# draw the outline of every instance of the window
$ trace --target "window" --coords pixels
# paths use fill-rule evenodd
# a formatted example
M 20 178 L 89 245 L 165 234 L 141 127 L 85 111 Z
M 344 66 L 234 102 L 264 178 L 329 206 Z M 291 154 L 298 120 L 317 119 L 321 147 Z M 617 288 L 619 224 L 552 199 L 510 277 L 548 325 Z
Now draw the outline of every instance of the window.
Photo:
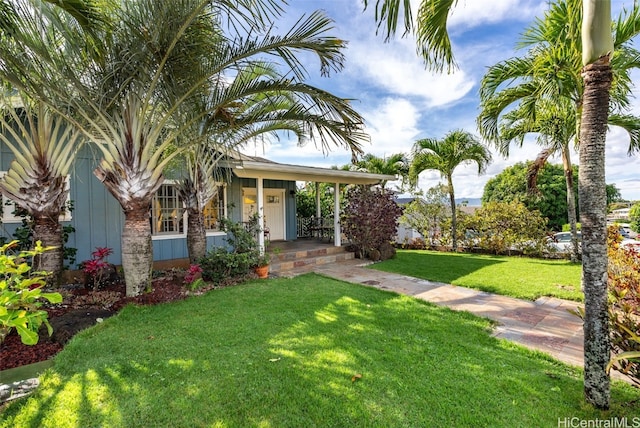
M 152 231 L 153 236 L 166 236 L 185 235 L 187 230 L 187 213 L 177 188 L 173 183 L 162 184 L 153 199 L 150 218 Z M 222 184 L 218 184 L 213 198 L 203 209 L 205 228 L 208 232 L 219 231 L 219 220 L 226 215 L 226 186 Z
M 225 206 L 226 208 L 226 187 L 221 184 L 216 186 L 216 190 L 214 196 L 203 209 L 205 229 L 208 231 L 217 231 L 221 228 L 219 223 L 220 219 L 226 217 Z
M 177 188 L 172 184 L 162 184 L 154 197 L 152 202 L 151 219 L 152 234 L 156 235 L 169 234 L 173 235 L 178 234 L 184 234 L 186 229 L 184 212 L 185 210 L 182 201 L 179 196 Z
M 21 223 L 23 218 L 19 213 L 25 211 L 17 208 L 14 201 L 2 195 L 1 201 L 2 205 L 2 211 L 1 222 L 6 224 L 13 223 Z M 70 191 L 70 177 L 68 174 L 65 179 L 65 184 L 67 191 L 67 197 L 64 210 L 59 217 L 59 221 L 63 222 L 72 221 L 72 214 L 69 208 L 71 206 Z M 4 177 L 7 171 L 0 171 L 0 178 Z

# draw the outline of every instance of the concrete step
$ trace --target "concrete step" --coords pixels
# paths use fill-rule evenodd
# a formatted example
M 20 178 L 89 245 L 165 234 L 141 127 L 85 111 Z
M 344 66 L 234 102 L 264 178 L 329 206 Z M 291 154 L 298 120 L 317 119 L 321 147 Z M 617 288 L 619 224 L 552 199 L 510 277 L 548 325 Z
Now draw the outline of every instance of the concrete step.
M 270 267 L 270 273 L 282 273 L 303 267 L 308 266 L 320 265 L 340 261 L 349 260 L 354 258 L 354 253 L 348 252 L 343 247 L 328 247 L 324 248 L 282 252 L 278 254 L 272 255 Z

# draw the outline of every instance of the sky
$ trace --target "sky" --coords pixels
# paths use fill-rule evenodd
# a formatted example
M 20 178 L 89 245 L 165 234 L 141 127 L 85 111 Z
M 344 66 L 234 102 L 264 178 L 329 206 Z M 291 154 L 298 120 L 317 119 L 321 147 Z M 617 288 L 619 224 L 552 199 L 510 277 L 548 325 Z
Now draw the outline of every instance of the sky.
M 449 19 L 449 31 L 459 69 L 452 74 L 440 74 L 426 70 L 423 61 L 417 54 L 414 39 L 397 36 L 386 44 L 382 34 L 377 35 L 372 6 L 364 13 L 362 0 L 290 0 L 285 17 L 277 26 L 285 31 L 302 15 L 321 8 L 336 22 L 330 34 L 348 41 L 344 70 L 327 78 L 319 75 L 319 62 L 310 57 L 307 65 L 310 76 L 307 82 L 342 97 L 352 99 L 353 107 L 365 118 L 365 130 L 371 141 L 363 146 L 364 152 L 383 157 L 398 153 L 409 153 L 415 141 L 425 138 L 441 139 L 450 131 L 461 129 L 480 137 L 475 123 L 479 109 L 479 84 L 487 68 L 507 58 L 524 55 L 525 51 L 516 51 L 516 44 L 525 28 L 531 25 L 536 17 L 543 16 L 548 3 L 537 0 L 459 0 Z M 615 184 L 625 199 L 640 200 L 640 156 L 627 157 L 628 138 L 625 132 L 611 127 L 607 139 L 606 162 L 606 180 L 608 184 Z M 247 154 L 263 156 L 280 163 L 325 167 L 347 165 L 351 160 L 350 152 L 336 147 L 326 155 L 311 142 L 299 148 L 295 141 L 282 138 L 247 150 Z M 480 198 L 487 181 L 515 163 L 534 159 L 541 148 L 531 136 L 522 147 L 512 147 L 509 157 L 505 158 L 492 149 L 494 159 L 484 174 L 479 175 L 475 165 L 457 167 L 453 176 L 454 188 L 459 198 Z M 425 191 L 443 181 L 438 171 L 425 171 L 420 175 L 419 187 Z M 615 18 L 624 7 L 632 7 L 633 0 L 612 0 L 612 14 Z M 640 115 L 640 88 L 635 88 L 631 113 Z M 572 161 L 578 165 L 578 153 L 572 152 Z M 561 164 L 561 158 L 555 157 L 550 162 Z M 415 11 L 419 0 L 411 0 Z M 633 74 L 635 80 L 640 79 L 640 71 Z

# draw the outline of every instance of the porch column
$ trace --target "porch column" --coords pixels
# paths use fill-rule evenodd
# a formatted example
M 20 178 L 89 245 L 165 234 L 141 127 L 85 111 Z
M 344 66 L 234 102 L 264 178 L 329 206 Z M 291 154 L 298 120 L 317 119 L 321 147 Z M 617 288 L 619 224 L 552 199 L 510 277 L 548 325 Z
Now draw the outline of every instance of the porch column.
M 261 256 L 265 253 L 265 242 L 264 233 L 262 233 L 264 226 L 264 194 L 263 181 L 262 177 L 256 177 L 257 187 L 257 202 L 258 224 L 260 232 L 258 234 L 258 247 Z
M 334 196 L 334 246 L 338 247 L 341 246 L 341 238 L 340 221 L 339 223 L 340 217 L 340 190 L 339 183 L 335 183 Z
M 320 184 L 319 182 L 315 182 L 315 188 L 316 204 L 315 202 L 316 208 L 316 218 L 320 218 L 322 214 L 321 215 L 320 188 Z

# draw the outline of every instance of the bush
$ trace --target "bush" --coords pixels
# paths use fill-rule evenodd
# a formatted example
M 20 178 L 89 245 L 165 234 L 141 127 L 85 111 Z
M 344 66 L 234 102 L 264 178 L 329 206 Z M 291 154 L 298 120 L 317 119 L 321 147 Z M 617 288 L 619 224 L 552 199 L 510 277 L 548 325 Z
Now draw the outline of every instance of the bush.
M 468 216 L 461 220 L 461 230 L 466 230 L 465 244 L 498 254 L 508 253 L 516 251 L 529 255 L 541 255 L 546 248 L 546 220 L 541 215 L 539 211 L 530 211 L 522 202 L 514 201 L 509 203 L 499 202 L 490 202 L 486 203 L 472 215 Z
M 258 265 L 259 255 L 257 240 L 257 234 L 262 233 L 261 229 L 258 225 L 258 216 L 254 215 L 246 226 L 242 223 L 238 223 L 227 219 L 221 219 L 222 230 L 227 231 L 227 237 L 225 240 L 231 249 L 219 247 L 209 251 L 203 258 L 198 261 L 198 264 L 202 270 L 202 278 L 206 281 L 220 282 L 228 278 L 241 277 L 249 273 L 251 269 Z
M 609 226 L 608 231 L 608 254 L 609 262 L 608 266 L 609 308 L 610 331 L 613 356 L 610 367 L 627 375 L 640 387 L 640 253 L 633 247 L 622 247 L 618 244 L 623 240 L 616 226 Z
M 23 343 L 27 345 L 36 345 L 39 339 L 38 332 L 43 323 L 47 328 L 49 335 L 54 331 L 48 321 L 48 315 L 46 311 L 39 309 L 43 304 L 42 300 L 47 300 L 51 303 L 60 303 L 63 299 L 59 293 L 42 293 L 42 287 L 46 284 L 46 273 L 39 272 L 31 276 L 30 272 L 31 266 L 24 260 L 31 259 L 47 250 L 38 241 L 34 250 L 28 251 L 21 251 L 18 255 L 7 254 L 8 250 L 17 245 L 17 240 L 0 247 L 0 344 L 12 330 L 16 329 Z
M 251 252 L 238 253 L 222 248 L 217 248 L 208 252 L 206 256 L 199 261 L 199 265 L 202 269 L 202 278 L 206 281 L 220 282 L 226 278 L 244 276 L 255 266 L 255 258 Z
M 388 258 L 393 256 L 396 252 L 388 250 L 397 232 L 398 220 L 402 213 L 402 209 L 395 202 L 393 193 L 385 189 L 379 188 L 372 189 L 367 186 L 351 187 L 347 192 L 347 203 L 342 216 L 341 223 L 345 234 L 355 248 L 357 256 L 361 258 L 369 257 L 374 260 L 383 260 L 383 256 Z

